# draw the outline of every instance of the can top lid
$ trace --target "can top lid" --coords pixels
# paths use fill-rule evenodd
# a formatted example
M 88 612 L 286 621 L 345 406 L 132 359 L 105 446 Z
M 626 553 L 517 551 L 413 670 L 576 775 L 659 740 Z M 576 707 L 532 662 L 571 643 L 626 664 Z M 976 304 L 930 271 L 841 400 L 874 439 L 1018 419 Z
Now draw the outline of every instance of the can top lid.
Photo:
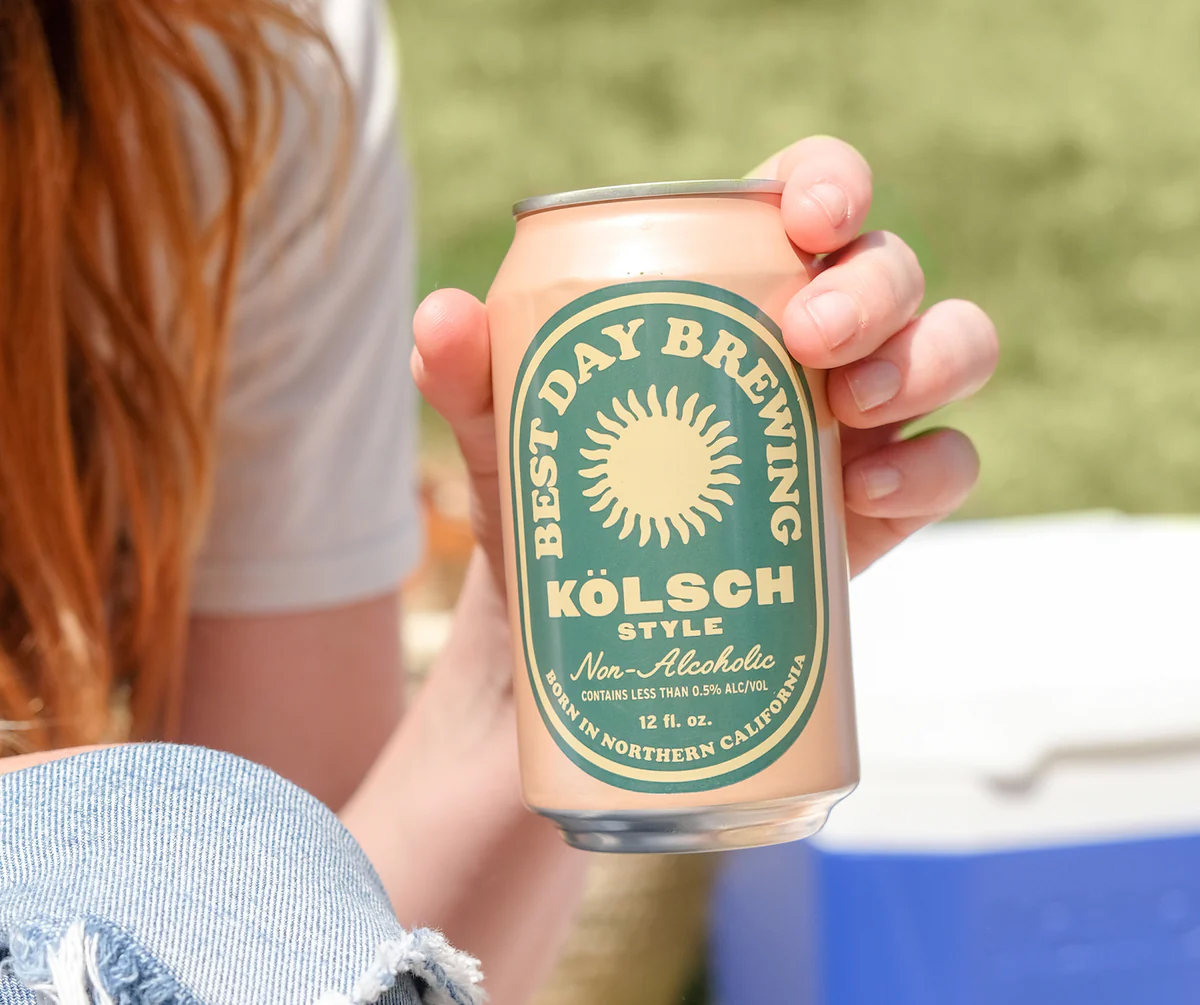
M 518 217 L 535 211 L 583 204 L 676 196 L 695 196 L 762 193 L 781 194 L 785 184 L 774 179 L 737 179 L 695 180 L 620 185 L 571 191 L 528 198 L 516 203 L 513 208 L 513 215 Z

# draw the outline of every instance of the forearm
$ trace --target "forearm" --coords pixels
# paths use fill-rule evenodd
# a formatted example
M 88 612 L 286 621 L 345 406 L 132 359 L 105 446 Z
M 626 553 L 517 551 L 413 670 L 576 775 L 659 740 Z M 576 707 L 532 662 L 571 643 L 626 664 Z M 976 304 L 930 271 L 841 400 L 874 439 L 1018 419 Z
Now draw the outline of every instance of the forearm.
M 401 718 L 403 689 L 398 600 L 395 593 L 335 608 L 274 615 L 196 617 L 190 627 L 181 732 L 178 741 L 229 751 L 271 768 L 333 807 L 340 808 L 359 785 Z
M 439 927 L 459 947 L 482 958 L 493 1005 L 514 1005 L 527 999 L 552 964 L 581 891 L 585 856 L 567 847 L 549 822 L 530 813 L 521 802 L 512 706 L 508 692 L 509 644 L 501 600 L 484 562 L 477 556 L 468 575 L 449 644 L 404 722 L 342 816 L 379 871 L 401 923 Z

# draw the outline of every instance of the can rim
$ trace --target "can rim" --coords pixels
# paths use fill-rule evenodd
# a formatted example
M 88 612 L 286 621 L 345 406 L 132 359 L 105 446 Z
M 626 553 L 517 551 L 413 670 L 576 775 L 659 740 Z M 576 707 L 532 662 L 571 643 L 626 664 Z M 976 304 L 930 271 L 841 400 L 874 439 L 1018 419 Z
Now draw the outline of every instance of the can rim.
M 540 210 L 595 203 L 664 197 L 742 194 L 782 194 L 785 184 L 774 179 L 737 179 L 691 180 L 651 183 L 629 184 L 569 191 L 527 198 L 513 205 L 513 216 L 518 217 Z

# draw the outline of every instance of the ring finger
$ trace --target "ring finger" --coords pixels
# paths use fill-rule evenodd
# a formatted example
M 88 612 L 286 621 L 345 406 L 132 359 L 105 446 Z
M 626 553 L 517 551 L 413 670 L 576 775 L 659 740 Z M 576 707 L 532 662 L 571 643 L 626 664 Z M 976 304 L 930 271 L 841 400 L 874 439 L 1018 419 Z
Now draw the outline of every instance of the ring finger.
M 973 393 L 986 383 L 997 365 L 998 345 L 994 326 L 986 314 L 975 305 L 959 299 L 937 303 L 867 357 L 831 371 L 828 377 L 828 398 L 835 416 L 845 425 L 862 429 L 913 419 Z

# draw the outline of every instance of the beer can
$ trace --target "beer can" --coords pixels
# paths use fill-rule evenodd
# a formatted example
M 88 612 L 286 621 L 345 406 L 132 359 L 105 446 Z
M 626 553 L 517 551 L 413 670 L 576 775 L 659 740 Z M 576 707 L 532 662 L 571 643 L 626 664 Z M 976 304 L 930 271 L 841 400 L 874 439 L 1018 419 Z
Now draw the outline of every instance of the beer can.
M 858 779 L 847 599 L 847 568 L 838 431 L 825 397 L 825 373 L 795 366 L 781 338 L 779 319 L 786 304 L 816 273 L 815 263 L 790 243 L 780 213 L 782 185 L 765 179 L 631 185 L 533 198 L 515 205 L 515 239 L 487 296 L 522 782 L 526 803 L 558 824 L 569 844 L 589 850 L 627 852 L 707 851 L 794 840 L 816 832 Z

